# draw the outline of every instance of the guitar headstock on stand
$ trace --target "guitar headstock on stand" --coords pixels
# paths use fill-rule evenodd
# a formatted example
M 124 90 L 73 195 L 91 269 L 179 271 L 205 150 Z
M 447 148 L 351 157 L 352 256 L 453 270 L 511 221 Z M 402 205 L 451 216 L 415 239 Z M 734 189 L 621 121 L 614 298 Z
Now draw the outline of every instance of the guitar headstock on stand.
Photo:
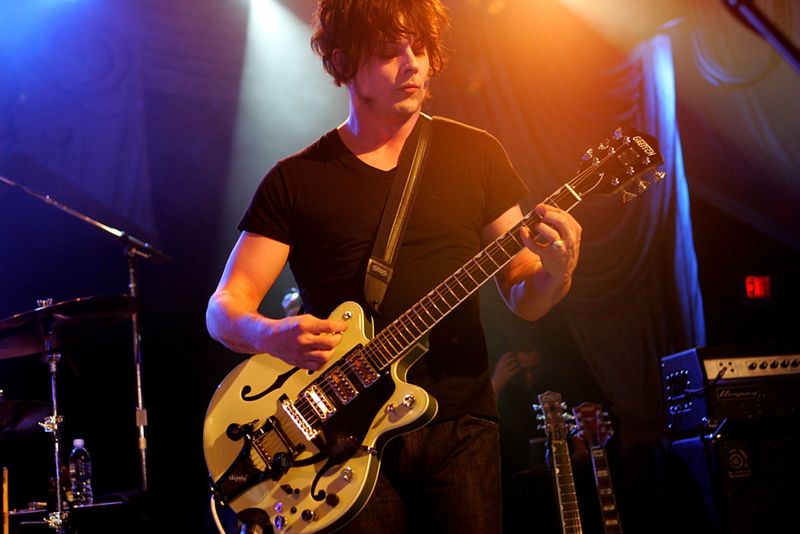
M 609 415 L 602 411 L 601 405 L 585 402 L 572 409 L 573 416 L 576 422 L 576 426 L 579 437 L 584 440 L 589 448 L 598 446 L 604 447 L 614 432 L 609 422 L 604 419 Z
M 540 405 L 534 405 L 534 409 L 543 412 L 537 417 L 544 422 L 541 428 L 545 430 L 548 438 L 548 448 L 552 461 L 552 469 L 555 489 L 563 534 L 579 534 L 583 533 L 573 475 L 568 441 L 570 430 L 567 420 L 572 420 L 572 416 L 568 413 L 559 393 L 548 391 L 538 396 Z
M 549 440 L 554 441 L 567 441 L 569 435 L 573 427 L 574 417 L 568 413 L 566 403 L 562 402 L 561 394 L 550 391 L 538 395 L 540 404 L 532 406 L 534 409 L 541 412 L 536 418 L 544 423 L 538 426 L 540 430 L 544 430 Z

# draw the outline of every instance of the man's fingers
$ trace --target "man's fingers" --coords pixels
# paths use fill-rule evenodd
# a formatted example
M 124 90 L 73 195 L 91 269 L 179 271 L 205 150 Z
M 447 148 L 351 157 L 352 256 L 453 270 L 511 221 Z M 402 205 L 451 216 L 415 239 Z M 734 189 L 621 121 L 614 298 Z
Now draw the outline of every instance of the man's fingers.
M 347 330 L 347 323 L 342 320 L 328 320 L 312 318 L 304 325 L 306 331 L 312 334 L 337 334 Z

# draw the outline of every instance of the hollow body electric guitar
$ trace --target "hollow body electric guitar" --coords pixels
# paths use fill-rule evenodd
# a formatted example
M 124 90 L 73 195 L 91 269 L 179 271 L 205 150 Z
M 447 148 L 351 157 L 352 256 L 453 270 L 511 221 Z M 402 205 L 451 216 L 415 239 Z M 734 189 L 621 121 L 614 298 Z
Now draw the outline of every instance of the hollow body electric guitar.
M 316 373 L 293 367 L 267 354 L 254 355 L 234 369 L 218 387 L 207 410 L 203 436 L 206 461 L 216 501 L 252 518 L 267 531 L 302 533 L 331 532 L 345 525 L 363 508 L 375 488 L 383 446 L 392 438 L 424 426 L 436 415 L 437 402 L 422 389 L 406 382 L 406 370 L 427 351 L 427 335 L 436 324 L 491 277 L 524 247 L 518 233 L 523 224 L 537 237 L 534 226 L 542 220 L 534 211 L 530 213 L 373 338 L 372 326 L 359 305 L 350 301 L 341 305 L 329 316 L 350 323 L 333 358 Z M 600 145 L 597 155 L 587 150 L 582 167 L 576 177 L 544 201 L 567 211 L 590 195 L 614 195 L 635 179 L 643 189 L 642 173 L 653 171 L 657 182 L 664 174 L 653 170 L 663 162 L 656 139 L 632 130 L 625 135 L 618 129 L 613 138 Z

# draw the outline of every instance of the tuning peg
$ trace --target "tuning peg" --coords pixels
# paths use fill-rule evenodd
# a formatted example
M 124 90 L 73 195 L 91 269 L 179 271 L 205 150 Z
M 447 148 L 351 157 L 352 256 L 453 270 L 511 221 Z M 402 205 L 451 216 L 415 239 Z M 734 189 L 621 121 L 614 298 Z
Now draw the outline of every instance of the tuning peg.
M 615 140 L 618 140 L 622 138 L 622 130 L 623 129 L 619 128 L 614 132 L 613 138 L 614 137 Z
M 542 408 L 542 406 L 538 404 L 532 404 L 532 408 L 536 411 L 540 411 Z
M 637 195 L 626 190 L 622 190 L 623 199 L 623 203 L 627 203 L 634 199 Z
M 653 170 L 654 179 L 654 183 L 657 183 L 666 177 L 666 172 Z
M 591 160 L 593 156 L 593 151 L 590 147 L 584 154 L 582 158 L 582 160 L 587 161 Z
M 646 181 L 640 178 L 638 181 L 638 193 L 642 193 L 646 191 L 650 184 Z
M 545 421 L 546 419 L 546 417 L 542 414 L 537 414 L 536 419 L 540 421 Z

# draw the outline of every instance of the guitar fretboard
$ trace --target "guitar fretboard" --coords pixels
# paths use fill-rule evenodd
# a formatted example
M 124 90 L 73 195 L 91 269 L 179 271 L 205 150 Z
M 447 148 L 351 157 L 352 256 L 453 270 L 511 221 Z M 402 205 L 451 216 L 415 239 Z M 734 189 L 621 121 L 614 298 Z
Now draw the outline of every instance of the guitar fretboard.
M 569 452 L 568 443 L 564 441 L 554 441 L 550 447 L 553 454 L 555 481 L 562 525 L 564 534 L 582 534 L 582 529 Z
M 360 349 L 344 359 L 344 363 L 330 369 L 314 382 L 331 400 L 336 399 L 330 384 L 340 375 L 351 384 L 363 383 L 356 375 L 354 368 L 382 371 L 391 365 L 458 305 L 468 298 L 524 248 L 519 232 L 523 226 L 527 227 L 533 240 L 541 234 L 534 228 L 542 219 L 535 211 L 531 211 L 509 230 L 500 236 L 383 330 Z M 569 184 L 565 184 L 543 203 L 569 211 L 583 199 Z M 319 423 L 317 415 L 306 398 L 301 397 L 295 400 L 295 406 L 305 419 L 313 424 Z
M 591 454 L 594 470 L 596 483 L 600 502 L 601 512 L 605 534 L 621 534 L 622 532 L 619 516 L 608 463 L 604 448 L 600 446 L 591 447 Z
M 519 230 L 524 226 L 528 228 L 534 240 L 540 234 L 533 228 L 543 219 L 533 210 L 511 229 L 499 237 L 382 331 L 364 347 L 362 353 L 372 365 L 379 369 L 384 369 L 390 365 L 405 351 L 461 303 L 468 298 L 525 247 L 519 236 Z M 570 185 L 566 184 L 544 202 L 568 211 L 580 202 L 581 198 Z

